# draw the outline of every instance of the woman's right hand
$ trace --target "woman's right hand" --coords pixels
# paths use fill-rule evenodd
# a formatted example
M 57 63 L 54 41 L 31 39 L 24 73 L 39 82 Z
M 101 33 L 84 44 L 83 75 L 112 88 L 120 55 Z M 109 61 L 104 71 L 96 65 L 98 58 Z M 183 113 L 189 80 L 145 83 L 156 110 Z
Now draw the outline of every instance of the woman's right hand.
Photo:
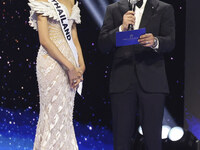
M 79 68 L 73 67 L 69 69 L 68 72 L 69 79 L 70 85 L 71 88 L 76 89 L 78 85 L 81 81 L 81 78 L 82 76 L 78 69 Z

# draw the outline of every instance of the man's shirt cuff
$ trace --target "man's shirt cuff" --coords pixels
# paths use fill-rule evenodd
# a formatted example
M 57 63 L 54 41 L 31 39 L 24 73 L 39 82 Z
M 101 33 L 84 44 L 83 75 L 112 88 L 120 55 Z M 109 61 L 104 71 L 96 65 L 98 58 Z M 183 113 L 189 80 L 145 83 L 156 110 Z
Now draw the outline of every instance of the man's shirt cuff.
M 157 37 L 155 37 L 156 42 L 155 40 L 154 44 L 156 44 L 151 47 L 155 52 L 159 52 L 157 51 L 159 48 L 159 41 Z
M 119 32 L 122 32 L 122 25 L 120 25 L 119 28 Z

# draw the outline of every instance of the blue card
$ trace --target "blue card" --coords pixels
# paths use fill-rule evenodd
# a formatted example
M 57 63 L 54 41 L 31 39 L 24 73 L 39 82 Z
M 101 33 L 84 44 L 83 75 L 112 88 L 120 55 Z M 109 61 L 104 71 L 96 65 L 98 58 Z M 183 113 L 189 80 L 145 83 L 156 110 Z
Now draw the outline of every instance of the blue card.
M 146 33 L 146 29 L 145 28 L 141 28 L 143 29 L 129 31 L 121 32 L 117 32 L 116 35 L 116 45 L 117 47 L 124 46 L 139 44 L 138 40 L 140 36 Z

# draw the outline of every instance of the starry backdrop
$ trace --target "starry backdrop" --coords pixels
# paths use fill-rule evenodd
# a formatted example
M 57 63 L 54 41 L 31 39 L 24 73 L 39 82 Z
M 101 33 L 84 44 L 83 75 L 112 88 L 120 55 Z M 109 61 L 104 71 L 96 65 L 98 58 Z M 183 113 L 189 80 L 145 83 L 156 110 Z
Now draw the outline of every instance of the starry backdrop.
M 0 0 L 0 116 L 0 150 L 19 149 L 31 149 L 34 140 L 35 130 L 38 118 L 39 108 L 39 96 L 36 75 L 36 59 L 39 46 L 38 34 L 28 25 L 29 9 L 27 0 Z M 87 70 L 84 75 L 84 88 L 82 97 L 76 95 L 74 115 L 74 122 L 78 143 L 81 149 L 108 150 L 112 150 L 111 117 L 110 101 L 108 93 L 108 85 L 111 62 L 111 55 L 103 55 L 98 51 L 97 44 L 97 40 L 100 29 L 87 8 L 83 5 L 83 0 L 78 2 L 81 10 L 82 24 L 77 26 L 78 30 L 79 38 L 83 51 Z M 166 107 L 171 115 L 174 119 L 177 125 L 183 126 L 184 94 L 184 53 L 185 49 L 184 45 L 185 39 L 185 0 L 162 0 L 173 5 L 175 10 L 176 24 L 176 46 L 174 51 L 166 55 L 166 68 L 171 92 L 166 103 Z M 113 3 L 113 1 L 109 0 L 108 3 Z

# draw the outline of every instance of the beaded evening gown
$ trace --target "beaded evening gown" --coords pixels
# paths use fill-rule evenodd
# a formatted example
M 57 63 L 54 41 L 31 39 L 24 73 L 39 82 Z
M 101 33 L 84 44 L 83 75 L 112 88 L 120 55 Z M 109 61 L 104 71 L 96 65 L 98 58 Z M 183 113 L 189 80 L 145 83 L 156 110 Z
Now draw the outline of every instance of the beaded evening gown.
M 75 91 L 70 88 L 69 82 L 67 74 L 66 69 L 56 61 L 50 56 L 48 54 L 44 47 L 40 46 L 37 58 L 37 65 L 36 67 L 40 98 L 40 111 L 35 140 L 34 145 L 34 150 L 78 150 L 77 142 L 75 136 L 73 122 L 73 113 L 74 103 Z M 75 60 L 72 52 L 66 40 L 65 39 L 60 25 L 59 18 L 53 6 L 50 2 L 41 2 L 33 0 L 29 0 L 29 5 L 31 9 L 30 13 L 29 22 L 32 27 L 37 31 L 37 14 L 41 14 L 48 18 L 48 27 L 50 39 L 51 39 L 66 58 L 75 65 Z M 73 23 L 80 23 L 80 10 L 77 2 L 73 8 L 70 16 L 66 7 L 62 4 L 64 9 L 67 13 L 69 22 L 70 30 Z

